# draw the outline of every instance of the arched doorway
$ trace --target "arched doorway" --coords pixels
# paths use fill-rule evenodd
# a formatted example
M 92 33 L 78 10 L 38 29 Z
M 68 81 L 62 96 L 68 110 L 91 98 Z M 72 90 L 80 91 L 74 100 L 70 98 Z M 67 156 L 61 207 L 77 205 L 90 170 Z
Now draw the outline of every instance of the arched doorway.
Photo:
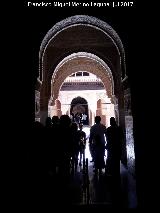
M 80 115 L 83 123 L 84 125 L 88 125 L 89 123 L 88 105 L 87 101 L 83 98 L 81 97 L 77 97 L 73 99 L 71 103 L 70 111 L 70 115 L 71 114 L 76 118 L 77 115 Z
M 126 120 L 126 116 L 131 116 L 131 113 L 127 114 L 129 112 L 125 108 L 125 102 L 128 102 L 128 98 L 130 97 L 130 93 L 128 79 L 126 75 L 125 54 L 122 42 L 118 35 L 112 27 L 105 22 L 94 17 L 83 15 L 76 15 L 78 16 L 73 16 L 59 22 L 50 29 L 42 41 L 39 54 L 39 77 L 37 80 L 36 94 L 37 96 L 36 100 L 40 102 L 40 110 L 38 114 L 42 123 L 48 115 L 48 102 L 52 98 L 56 100 L 60 88 L 66 76 L 65 77 L 66 68 L 72 65 L 69 62 L 71 58 L 66 58 L 74 53 L 78 54 L 71 60 L 76 66 L 78 70 L 80 66 L 90 67 L 91 63 L 97 62 L 96 65 L 101 65 L 99 76 L 104 83 L 108 81 L 113 86 L 112 90 L 109 92 L 111 100 L 115 107 L 118 114 L 117 118 L 125 133 L 126 132 L 132 131 L 132 127 L 126 123 L 131 121 L 130 117 Z M 103 61 L 104 61 L 108 68 L 91 56 L 83 57 L 79 60 L 79 52 L 84 52 L 88 54 L 93 54 Z M 122 161 L 126 166 L 127 158 L 130 160 L 130 153 L 127 157 L 126 142 L 123 143 L 123 154 Z M 127 139 L 127 144 L 133 143 L 129 136 Z M 93 72 L 97 72 L 96 69 L 86 71 Z M 128 146 L 133 150 L 135 146 Z M 55 85 L 52 91 L 51 85 Z M 61 63 L 63 60 L 66 59 L 65 63 Z M 125 128 L 128 126 L 130 130 Z M 104 85 L 107 88 L 107 83 Z M 109 88 L 105 90 L 108 92 Z M 56 69 L 59 64 L 60 66 Z M 69 70 L 67 74 L 69 74 Z

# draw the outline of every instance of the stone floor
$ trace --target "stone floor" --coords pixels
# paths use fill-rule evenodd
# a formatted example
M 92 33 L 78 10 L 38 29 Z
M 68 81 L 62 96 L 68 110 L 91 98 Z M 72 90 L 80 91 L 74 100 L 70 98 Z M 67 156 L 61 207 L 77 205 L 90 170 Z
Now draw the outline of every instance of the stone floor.
M 89 165 L 89 169 L 90 191 L 90 204 L 99 205 L 99 204 L 103 205 L 106 204 L 110 206 L 111 205 L 112 205 L 111 191 L 110 184 L 111 177 L 110 177 L 105 174 L 105 170 L 103 170 L 103 174 L 100 177 L 95 175 L 93 171 L 93 163 L 89 162 L 91 161 L 91 155 L 90 155 L 88 143 L 87 142 L 86 151 L 86 158 L 88 158 Z M 136 182 L 134 178 L 123 165 L 124 164 L 120 164 L 121 182 L 121 191 L 123 206 L 127 208 L 135 208 L 137 207 L 136 190 Z M 89 137 L 89 129 L 86 125 L 83 130 L 86 132 L 87 138 Z M 107 158 L 107 152 L 106 150 L 105 157 L 105 162 Z
M 94 174 L 93 170 L 94 170 L 92 161 L 91 163 L 91 154 L 90 156 L 88 141 L 87 142 L 85 154 L 86 158 L 88 158 L 89 183 L 89 199 L 88 204 L 92 206 L 97 206 L 101 205 L 102 206 L 113 207 L 112 197 L 111 195 L 112 191 L 111 184 L 111 179 L 113 179 L 105 174 L 105 170 L 103 170 L 102 175 L 98 176 Z M 83 168 L 79 166 L 77 172 L 73 175 L 71 177 L 67 185 L 63 185 L 61 181 L 60 183 L 59 181 L 59 186 L 56 181 L 56 186 L 58 187 L 56 191 L 57 200 L 61 202 L 68 204 L 77 205 L 86 205 L 87 203 L 86 198 L 87 200 L 86 195 L 83 190 Z M 135 185 L 135 181 L 132 175 L 130 175 L 125 167 L 121 164 L 120 169 L 121 167 L 121 194 L 120 196 L 122 207 L 127 208 L 136 208 L 137 204 L 136 197 Z M 89 128 L 85 127 L 84 130 L 86 133 L 88 137 L 89 134 Z M 106 154 L 105 159 L 106 161 L 107 156 L 107 152 L 104 154 Z
M 92 161 L 91 163 L 91 158 L 89 150 L 88 141 L 87 142 L 85 155 L 88 160 L 89 188 L 88 193 L 89 191 L 89 198 L 87 203 L 86 192 L 83 187 L 83 168 L 79 166 L 77 172 L 73 174 L 67 179 L 60 179 L 59 175 L 48 174 L 47 178 L 41 179 L 38 183 L 35 179 L 36 187 L 31 191 L 30 195 L 32 202 L 35 202 L 33 198 L 38 197 L 38 202 L 43 202 L 45 198 L 51 205 L 65 206 L 81 206 L 83 210 L 83 206 L 89 206 L 95 208 L 99 206 L 107 208 L 114 207 L 112 196 L 111 177 L 106 175 L 105 170 L 103 170 L 102 175 L 98 176 L 94 174 L 93 170 L 94 170 Z M 137 204 L 136 198 L 135 181 L 132 175 L 128 173 L 127 169 L 121 164 L 120 170 L 121 172 L 121 194 L 119 198 L 123 208 L 136 208 Z M 89 128 L 85 126 L 84 130 L 89 137 Z M 105 158 L 107 158 L 107 152 Z

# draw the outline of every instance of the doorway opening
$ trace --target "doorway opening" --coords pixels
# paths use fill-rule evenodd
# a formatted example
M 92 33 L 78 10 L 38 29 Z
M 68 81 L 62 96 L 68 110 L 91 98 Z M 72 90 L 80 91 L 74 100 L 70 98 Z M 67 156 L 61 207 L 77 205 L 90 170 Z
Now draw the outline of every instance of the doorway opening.
M 79 97 L 74 98 L 71 103 L 70 112 L 70 113 L 75 119 L 75 120 L 79 119 L 79 116 L 81 121 L 84 125 L 89 125 L 89 120 L 88 109 L 88 105 L 87 101 L 83 98 L 79 96 Z

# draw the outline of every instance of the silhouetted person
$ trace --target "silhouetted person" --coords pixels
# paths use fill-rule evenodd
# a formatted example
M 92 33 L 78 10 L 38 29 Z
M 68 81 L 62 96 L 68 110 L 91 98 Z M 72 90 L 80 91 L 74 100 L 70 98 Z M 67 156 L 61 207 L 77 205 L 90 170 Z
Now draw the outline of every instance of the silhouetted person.
M 36 196 L 43 191 L 43 179 L 45 166 L 44 159 L 45 159 L 44 154 L 43 144 L 44 140 L 44 126 L 39 121 L 35 121 L 33 124 L 31 139 L 31 141 L 28 141 L 27 144 L 28 148 L 27 153 L 27 168 L 26 175 L 27 173 L 28 190 L 32 190 L 32 194 L 33 198 L 36 194 Z M 42 185 L 41 190 L 39 187 L 40 183 Z
M 71 152 L 72 162 L 72 172 L 77 171 L 78 159 L 79 149 L 79 145 L 78 132 L 78 128 L 77 123 L 73 122 L 71 125 L 72 137 L 72 143 L 71 150 L 72 154 Z
M 60 167 L 59 166 L 60 150 L 59 135 L 59 130 L 60 120 L 58 116 L 53 116 L 52 119 L 52 137 L 51 141 L 52 151 L 53 168 L 53 172 L 56 173 L 56 168 Z
M 70 174 L 70 164 L 72 153 L 72 135 L 71 124 L 71 120 L 69 116 L 67 115 L 62 115 L 60 118 L 60 126 L 59 133 L 60 131 L 59 137 L 59 141 L 61 149 L 60 154 L 60 174 L 61 174 L 64 181 L 67 181 Z
M 92 152 L 92 156 L 94 161 L 95 167 L 95 172 L 97 173 L 99 169 L 100 174 L 105 166 L 104 158 L 105 152 L 105 143 L 106 143 L 104 135 L 106 134 L 106 128 L 103 124 L 99 123 L 101 122 L 101 118 L 100 116 L 96 116 L 95 119 L 95 124 L 91 127 L 90 132 L 89 144 L 90 144 Z
M 53 116 L 51 122 L 52 120 L 52 127 L 55 126 L 59 125 L 60 121 L 59 117 L 57 116 Z
M 114 199 L 113 201 L 117 203 L 120 199 L 120 177 L 120 165 L 121 151 L 123 135 L 122 129 L 117 125 L 114 117 L 111 117 L 110 120 L 110 127 L 107 128 L 107 153 L 108 151 L 107 158 L 107 163 L 108 173 L 110 173 L 112 178 L 112 182 L 113 198 Z
M 74 114 L 72 112 L 70 115 L 71 122 L 74 122 Z
M 35 121 L 33 124 L 32 135 L 32 143 L 28 143 L 29 146 L 27 152 L 27 159 L 29 167 L 28 169 L 31 171 L 32 168 L 32 175 L 37 175 L 38 172 L 41 167 L 40 162 L 40 158 L 41 148 L 43 141 L 44 137 L 44 126 L 39 121 Z
M 85 113 L 82 115 L 83 121 L 84 126 L 85 125 L 87 120 L 87 115 Z
M 79 113 L 76 113 L 75 118 L 75 122 L 79 125 L 81 122 L 81 117 Z
M 41 129 L 43 129 L 44 125 L 43 127 L 43 123 L 42 125 L 39 121 L 35 121 L 33 124 L 33 126 L 34 130 Z
M 51 173 L 53 166 L 53 158 L 52 160 L 53 154 L 53 150 L 52 143 L 53 145 L 52 136 L 52 119 L 49 117 L 47 117 L 45 123 L 45 141 L 43 143 L 43 149 L 45 153 L 45 166 L 46 172 L 45 170 L 46 175 L 47 179 L 48 177 Z
M 47 117 L 45 123 L 45 127 L 47 128 L 51 128 L 52 126 L 52 119 L 49 117 Z
M 79 124 L 78 137 L 79 145 L 80 159 L 79 165 L 81 166 L 82 164 L 81 165 L 82 157 L 82 155 L 84 160 L 85 158 L 85 154 L 86 140 L 86 133 L 82 130 L 83 128 L 83 124 L 81 123 Z

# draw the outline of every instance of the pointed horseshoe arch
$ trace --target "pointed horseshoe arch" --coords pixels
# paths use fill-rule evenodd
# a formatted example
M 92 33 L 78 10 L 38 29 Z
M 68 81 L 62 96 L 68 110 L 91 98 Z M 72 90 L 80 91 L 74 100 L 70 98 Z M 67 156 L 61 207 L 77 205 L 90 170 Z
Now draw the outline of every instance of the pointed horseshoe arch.
M 74 15 L 76 16 L 69 17 L 57 23 L 48 31 L 41 44 L 39 54 L 39 80 L 42 81 L 43 79 L 43 68 L 44 56 L 46 48 L 47 48 L 51 41 L 53 39 L 62 31 L 70 27 L 80 25 L 84 25 L 92 27 L 100 31 L 101 31 L 109 37 L 112 41 L 117 49 L 119 53 L 120 58 L 121 70 L 121 75 L 122 79 L 126 77 L 125 55 L 125 53 L 123 45 L 121 41 L 121 40 L 116 32 L 110 25 L 103 21 L 95 17 L 84 15 Z

